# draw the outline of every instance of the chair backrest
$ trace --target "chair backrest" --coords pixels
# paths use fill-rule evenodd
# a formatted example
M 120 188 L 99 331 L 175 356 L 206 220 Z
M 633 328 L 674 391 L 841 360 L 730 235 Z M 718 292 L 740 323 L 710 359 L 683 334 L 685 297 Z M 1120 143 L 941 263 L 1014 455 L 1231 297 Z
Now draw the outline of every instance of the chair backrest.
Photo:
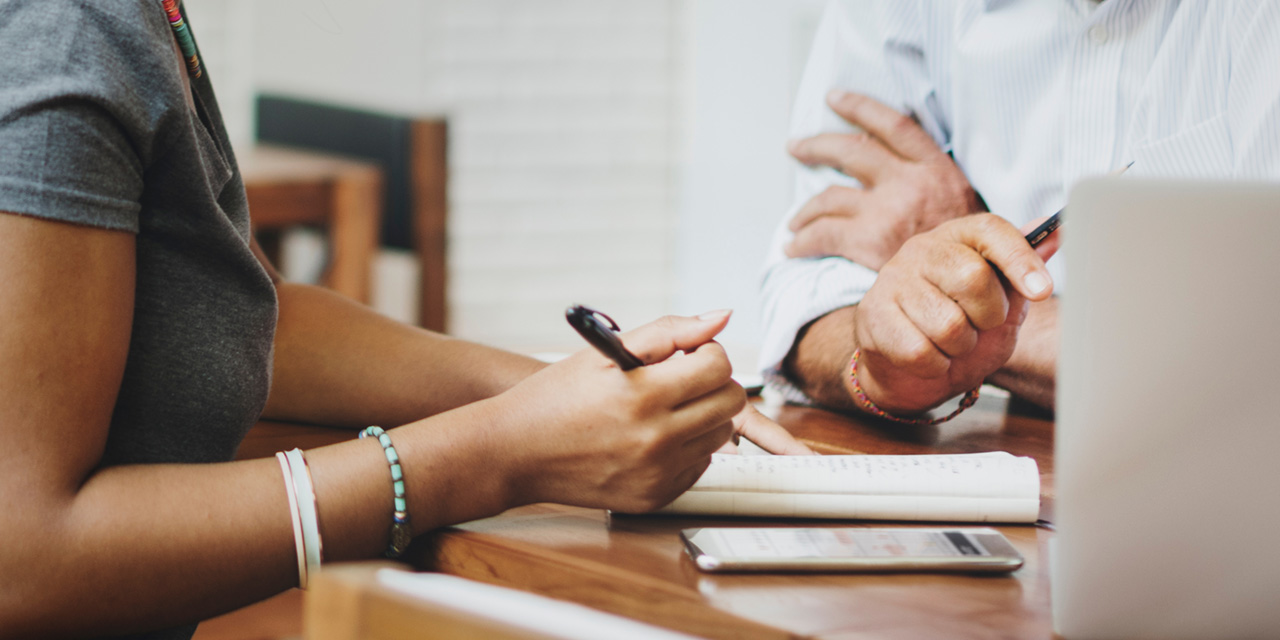
M 447 330 L 447 123 L 441 118 L 411 118 L 347 108 L 280 96 L 264 95 L 257 99 L 258 138 L 260 142 L 329 152 L 373 161 L 382 167 L 384 174 L 384 209 L 382 218 L 381 245 L 413 250 L 421 263 L 419 324 L 427 329 L 443 332 Z

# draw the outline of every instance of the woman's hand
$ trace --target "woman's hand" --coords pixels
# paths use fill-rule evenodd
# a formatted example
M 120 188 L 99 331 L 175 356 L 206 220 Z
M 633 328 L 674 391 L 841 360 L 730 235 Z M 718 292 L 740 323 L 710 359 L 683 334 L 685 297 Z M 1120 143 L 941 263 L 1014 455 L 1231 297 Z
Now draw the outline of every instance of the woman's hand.
M 733 440 L 722 446 L 718 453 L 739 454 L 737 445 L 740 438 L 745 438 L 767 452 L 777 455 L 819 455 L 792 435 L 786 429 L 760 412 L 752 404 L 748 404 L 733 418 L 734 434 Z
M 590 348 L 538 372 L 492 401 L 495 423 L 509 426 L 503 429 L 511 459 L 510 489 L 516 504 L 546 501 L 635 512 L 648 511 L 665 505 L 693 484 L 710 463 L 710 456 L 734 434 L 733 418 L 745 407 L 745 392 L 731 378 L 731 366 L 722 347 L 711 340 L 724 328 L 730 315 L 728 311 L 710 313 L 694 318 L 670 316 L 622 335 L 622 341 L 647 365 L 627 372 Z

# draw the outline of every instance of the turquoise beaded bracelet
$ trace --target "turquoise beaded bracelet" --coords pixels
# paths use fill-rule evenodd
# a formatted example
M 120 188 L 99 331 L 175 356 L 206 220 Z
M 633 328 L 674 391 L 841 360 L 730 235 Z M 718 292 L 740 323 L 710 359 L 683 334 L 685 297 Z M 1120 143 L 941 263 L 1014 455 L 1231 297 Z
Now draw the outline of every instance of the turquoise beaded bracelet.
M 360 432 L 359 438 L 374 437 L 380 443 L 390 467 L 394 496 L 394 508 L 390 539 L 385 556 L 391 558 L 397 558 L 404 553 L 412 539 L 412 534 L 405 496 L 405 484 L 398 454 L 388 434 L 379 426 L 370 426 Z

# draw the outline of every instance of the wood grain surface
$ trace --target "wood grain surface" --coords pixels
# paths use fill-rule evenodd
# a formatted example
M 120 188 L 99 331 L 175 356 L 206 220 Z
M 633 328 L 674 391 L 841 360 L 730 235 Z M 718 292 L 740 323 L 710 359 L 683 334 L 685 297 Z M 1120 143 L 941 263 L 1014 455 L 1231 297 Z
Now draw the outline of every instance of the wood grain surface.
M 1026 559 L 1025 567 L 1008 576 L 925 574 L 861 575 L 766 574 L 718 575 L 700 573 L 684 552 L 677 533 L 681 528 L 704 526 L 883 526 L 887 523 L 611 515 L 600 510 L 554 505 L 533 505 L 419 538 L 409 555 L 414 566 L 539 593 L 696 635 L 714 638 L 1051 638 L 1046 558 L 1051 531 L 1047 526 L 998 526 Z M 784 407 L 776 416 L 782 425 L 826 453 L 910 454 L 1004 451 L 1036 458 L 1042 474 L 1042 517 L 1052 521 L 1053 423 L 1045 416 L 1008 405 L 1004 398 L 988 397 L 953 422 L 932 427 L 905 427 L 808 408 Z

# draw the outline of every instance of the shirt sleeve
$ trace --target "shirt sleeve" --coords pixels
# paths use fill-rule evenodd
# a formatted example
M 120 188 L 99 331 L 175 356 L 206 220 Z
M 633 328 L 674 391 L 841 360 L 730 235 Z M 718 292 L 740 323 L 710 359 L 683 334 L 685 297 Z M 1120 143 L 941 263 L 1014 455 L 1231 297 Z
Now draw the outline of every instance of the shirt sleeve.
M 137 232 L 144 170 L 138 152 L 139 141 L 125 121 L 142 111 L 128 98 L 129 89 L 117 71 L 123 61 L 115 58 L 114 36 L 89 11 L 63 10 L 62 3 L 18 2 L 0 15 L 0 42 L 21 44 L 21 55 L 0 55 L 0 211 L 119 230 Z
M 864 93 L 903 111 L 913 113 L 940 145 L 946 148 L 946 125 L 928 77 L 919 8 L 915 2 L 877 2 L 870 0 L 833 0 L 825 8 L 797 94 L 790 132 L 792 140 L 826 132 L 851 132 L 855 129 L 826 106 L 825 97 L 834 88 Z M 764 379 L 789 401 L 802 402 L 808 399 L 783 376 L 782 364 L 800 330 L 813 321 L 837 309 L 857 304 L 875 281 L 876 272 L 840 257 L 788 259 L 783 250 L 792 237 L 787 223 L 807 201 L 833 185 L 860 186 L 857 181 L 832 169 L 797 167 L 795 200 L 776 228 L 766 260 L 762 289 L 764 334 L 760 362 Z
M 1280 0 L 1261 0 L 1256 2 L 1236 4 L 1229 35 L 1232 48 L 1226 117 L 1234 153 L 1234 178 L 1275 181 L 1280 178 L 1280 74 L 1275 73 L 1274 62 L 1280 59 Z

